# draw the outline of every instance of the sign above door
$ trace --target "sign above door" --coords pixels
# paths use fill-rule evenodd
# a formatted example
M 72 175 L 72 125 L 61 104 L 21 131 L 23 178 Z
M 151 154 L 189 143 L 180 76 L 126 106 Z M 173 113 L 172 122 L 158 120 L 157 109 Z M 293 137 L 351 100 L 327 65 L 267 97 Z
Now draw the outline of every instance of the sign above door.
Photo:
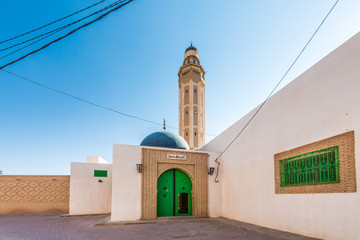
M 185 154 L 181 155 L 183 154 L 167 154 L 167 159 L 171 159 L 182 160 L 187 160 L 187 156 Z

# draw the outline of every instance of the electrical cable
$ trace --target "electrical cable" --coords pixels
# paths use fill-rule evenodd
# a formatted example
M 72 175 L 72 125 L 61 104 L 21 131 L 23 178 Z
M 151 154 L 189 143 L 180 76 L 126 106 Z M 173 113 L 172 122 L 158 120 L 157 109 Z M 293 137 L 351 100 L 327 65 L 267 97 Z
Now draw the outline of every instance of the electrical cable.
M 235 141 L 242 133 L 254 118 L 258 113 L 271 96 L 276 89 L 287 75 L 304 51 L 312 40 L 323 24 L 335 7 L 339 1 L 340 0 L 336 0 L 336 1 L 325 17 L 312 35 L 311 37 L 302 49 L 298 55 L 290 66 L 280 80 L 273 89 L 270 93 L 265 100 L 255 112 L 249 120 L 241 130 L 235 137 L 228 145 L 218 156 L 215 160 L 217 164 L 217 169 L 215 179 L 215 183 L 219 182 L 219 180 L 217 180 L 219 172 L 220 162 L 218 161 L 219 159 L 224 153 Z
M 0 52 L 3 51 L 10 49 L 17 46 L 21 45 L 25 43 L 36 39 L 43 36 L 50 34 L 51 34 L 51 36 L 54 31 L 56 33 L 69 27 L 92 16 L 104 11 L 125 1 L 127 0 L 119 0 L 115 2 L 93 13 L 89 15 L 78 20 L 77 20 L 65 25 L 58 28 L 42 34 L 32 38 L 16 44 L 10 46 L 2 49 L 0 49 Z M 44 39 L 43 37 L 42 39 Z
M 101 19 L 110 13 L 133 1 L 134 0 L 129 0 L 129 1 L 115 8 L 104 14 L 92 21 L 77 28 L 65 35 L 59 38 L 28 54 L 20 58 L 1 67 L 0 69 L 12 75 L 22 79 L 43 87 L 49 90 L 51 90 L 67 96 L 89 104 L 94 106 L 108 110 L 122 115 L 140 120 L 157 125 L 161 125 L 163 124 L 149 120 L 132 115 L 128 114 L 106 107 L 89 101 L 75 96 L 59 90 L 53 88 L 37 82 L 21 76 L 11 72 L 3 69 L 5 67 L 15 63 L 20 60 L 47 47 L 53 43 L 58 41 L 72 34 L 78 30 L 91 24 Z M 81 19 L 82 20 L 116 5 L 125 1 L 126 0 L 120 0 L 86 17 Z M 57 32 L 54 31 L 63 29 L 61 28 L 56 29 L 45 34 L 51 35 Z M 22 49 L 39 41 L 50 36 L 46 36 L 36 41 L 20 49 Z M 169 126 L 166 127 L 170 128 L 179 130 L 180 129 L 175 127 Z M 205 135 L 216 136 L 215 134 L 205 133 Z M 6 57 L 6 55 L 0 58 L 0 59 Z M 80 21 L 78 19 L 75 23 Z M 22 36 L 27 33 L 20 35 Z M 73 24 L 68 24 L 67 26 Z M 43 34 L 39 36 L 46 35 Z M 17 37 L 11 38 L 13 39 Z
M 49 23 L 37 28 L 24 33 L 8 39 L 1 41 L 0 40 L 0 44 L 13 40 L 31 33 L 39 30 L 46 27 L 70 17 L 75 15 L 86 10 L 91 8 L 97 5 L 102 3 L 103 2 L 107 0 L 102 0 L 98 2 L 85 8 L 75 12 L 71 14 L 61 18 Z
M 37 82 L 21 76 L 13 73 L 9 71 L 2 69 L 5 68 L 5 67 L 15 63 L 20 60 L 47 47 L 53 43 L 58 41 L 72 34 L 78 30 L 91 24 L 101 19 L 107 15 L 111 12 L 116 10 L 129 3 L 134 0 L 129 0 L 129 1 L 115 8 L 104 14 L 92 21 L 77 28 L 65 35 L 57 39 L 30 53 L 20 58 L 1 67 L 0 66 L 0 70 L 2 70 L 12 75 L 32 83 L 45 88 L 49 90 L 51 90 L 80 101 L 87 103 L 94 106 L 114 112 L 122 115 L 125 116 L 143 121 L 157 125 L 163 126 L 161 125 L 163 124 L 149 120 L 132 115 L 128 114 L 97 104 L 81 98 L 75 96 L 59 90 L 53 88 Z M 169 128 L 176 129 L 180 129 L 175 127 L 169 126 L 166 126 Z M 214 134 L 206 133 L 204 134 L 211 136 L 215 136 Z M 124 0 L 120 1 L 123 2 Z
M 162 124 L 133 115 L 118 111 L 114 109 L 92 102 L 65 92 L 48 86 L 32 80 L 28 78 L 24 77 L 21 76 L 6 70 L 2 69 L 2 71 L 32 83 L 47 89 L 61 94 L 77 100 L 81 101 L 99 108 L 105 109 L 122 115 L 128 117 L 143 121 L 157 125 L 162 126 Z
M 124 116 L 127 117 L 139 120 L 160 126 L 164 125 L 163 124 L 133 115 L 122 112 L 109 107 L 104 106 L 90 101 L 73 95 L 60 90 L 54 88 L 43 84 L 25 77 L 19 75 L 14 73 L 7 70 L 2 69 L 2 71 L 3 71 L 18 78 L 22 79 L 26 81 L 34 84 L 49 90 L 66 96 L 80 101 L 89 104 L 93 106 L 113 112 Z M 179 130 L 179 128 L 174 127 L 166 125 L 168 126 L 165 127 Z M 212 134 L 211 134 L 207 134 L 205 135 L 216 136 Z
M 45 39 L 61 31 L 60 29 L 59 31 L 53 32 L 33 42 L 26 45 L 11 52 L 7 54 L 0 57 L 0 59 L 2 59 L 12 55 L 28 47 L 32 46 L 32 45 Z
M 19 43 L 13 45 L 2 49 L 0 49 L 0 53 L 1 52 L 23 44 L 27 42 L 32 41 L 40 37 L 43 37 L 35 41 L 5 55 L 0 57 L 0 59 L 2 59 L 11 55 L 34 44 L 55 34 L 75 24 L 95 15 L 111 8 L 127 0 L 119 0 L 115 2 L 91 14 L 87 16 L 70 23 L 58 28 L 53 30 L 37 36 Z
M 0 70 L 17 62 L 29 56 L 46 48 L 54 43 L 55 43 L 71 35 L 79 30 L 92 24 L 93 23 L 98 21 L 106 16 L 112 12 L 117 10 L 124 6 L 133 1 L 134 0 L 128 0 L 128 2 L 122 4 L 112 9 L 96 18 L 96 19 L 89 22 L 71 31 L 65 35 L 60 37 L 33 51 L 19 58 L 4 65 L 0 67 Z

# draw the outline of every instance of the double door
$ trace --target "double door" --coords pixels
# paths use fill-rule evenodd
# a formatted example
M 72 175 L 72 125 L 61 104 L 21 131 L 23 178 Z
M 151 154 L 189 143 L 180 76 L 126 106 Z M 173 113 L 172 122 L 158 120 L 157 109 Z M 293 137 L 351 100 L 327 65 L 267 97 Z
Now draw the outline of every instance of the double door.
M 170 169 L 162 174 L 159 178 L 157 184 L 157 217 L 172 216 L 192 216 L 192 195 L 191 197 L 192 184 L 190 179 L 187 174 L 179 170 L 175 169 Z

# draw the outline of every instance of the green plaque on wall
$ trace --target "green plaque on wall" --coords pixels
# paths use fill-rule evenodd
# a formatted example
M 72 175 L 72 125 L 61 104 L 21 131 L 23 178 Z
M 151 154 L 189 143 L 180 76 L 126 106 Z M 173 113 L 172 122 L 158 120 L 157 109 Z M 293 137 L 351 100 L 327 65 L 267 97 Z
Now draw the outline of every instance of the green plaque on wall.
M 94 177 L 107 177 L 107 170 L 94 170 Z

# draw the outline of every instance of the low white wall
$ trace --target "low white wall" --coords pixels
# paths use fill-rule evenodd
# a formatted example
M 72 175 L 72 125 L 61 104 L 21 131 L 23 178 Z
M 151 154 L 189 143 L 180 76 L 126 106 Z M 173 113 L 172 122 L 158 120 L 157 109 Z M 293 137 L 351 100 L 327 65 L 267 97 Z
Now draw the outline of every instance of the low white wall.
M 69 214 L 72 215 L 93 214 L 110 213 L 111 209 L 111 197 L 112 175 L 112 164 L 90 163 L 84 163 L 72 162 L 71 165 L 70 188 L 70 199 Z M 94 170 L 108 170 L 108 177 L 94 177 Z M 99 182 L 100 179 L 103 182 Z
M 136 164 L 141 164 L 141 147 L 139 146 L 113 144 L 113 177 L 112 198 L 111 221 L 127 221 L 140 219 L 141 215 L 141 173 L 137 173 Z
M 109 164 L 109 162 L 108 162 L 99 156 L 87 156 L 87 161 L 85 162 L 90 163 L 100 163 Z
M 355 130 L 355 158 L 356 164 L 357 186 L 360 185 L 360 76 L 360 35 L 359 33 L 326 57 L 270 98 L 258 114 L 243 133 L 223 155 L 220 168 L 221 174 L 220 181 L 222 193 L 222 215 L 228 218 L 323 239 L 338 240 L 360 240 L 360 193 L 298 194 L 275 194 L 274 177 L 274 154 L 327 138 L 351 130 Z M 201 151 L 212 151 L 221 152 L 244 126 L 257 109 L 248 114 L 202 148 Z

